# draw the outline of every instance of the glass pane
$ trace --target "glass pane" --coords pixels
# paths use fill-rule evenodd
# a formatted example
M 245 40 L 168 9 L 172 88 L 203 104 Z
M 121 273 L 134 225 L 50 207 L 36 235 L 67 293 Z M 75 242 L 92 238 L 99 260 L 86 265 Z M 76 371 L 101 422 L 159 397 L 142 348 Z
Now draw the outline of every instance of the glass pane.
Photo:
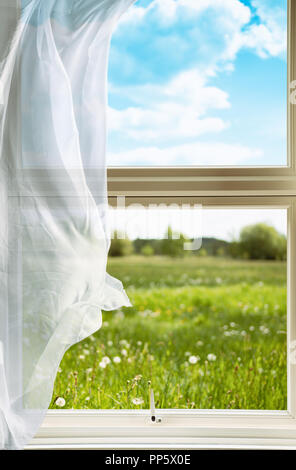
M 258 166 L 281 166 L 287 164 L 286 142 L 287 138 L 287 0 L 235 0 L 225 1 L 165 0 L 139 0 L 122 19 L 112 39 L 109 72 L 109 129 L 108 166 Z
M 57 376 L 51 408 L 58 408 L 57 396 L 65 399 L 65 408 L 128 409 L 149 408 L 149 390 L 153 387 L 157 408 L 200 409 L 256 409 L 287 410 L 286 317 L 287 280 L 286 275 L 286 210 L 235 209 L 211 210 L 196 208 L 188 209 L 178 218 L 177 209 L 138 209 L 118 212 L 112 222 L 114 230 L 109 262 L 109 272 L 123 281 L 133 306 L 116 311 L 103 313 L 103 328 L 85 341 L 73 347 L 66 353 Z M 198 250 L 184 250 L 184 243 L 195 236 L 202 220 L 203 241 Z

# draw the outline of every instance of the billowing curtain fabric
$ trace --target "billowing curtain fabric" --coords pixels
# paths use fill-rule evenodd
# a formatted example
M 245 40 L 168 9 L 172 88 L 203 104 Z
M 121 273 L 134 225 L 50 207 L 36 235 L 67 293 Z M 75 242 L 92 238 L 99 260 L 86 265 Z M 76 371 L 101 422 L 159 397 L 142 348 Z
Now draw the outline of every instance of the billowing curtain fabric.
M 0 0 L 0 288 L 0 449 L 19 449 L 29 442 L 40 426 L 50 402 L 54 380 L 61 358 L 68 347 L 98 330 L 101 325 L 101 310 L 111 310 L 130 303 L 121 284 L 106 273 L 106 266 L 109 243 L 106 215 L 107 211 L 105 157 L 106 72 L 110 37 L 116 21 L 134 0 Z

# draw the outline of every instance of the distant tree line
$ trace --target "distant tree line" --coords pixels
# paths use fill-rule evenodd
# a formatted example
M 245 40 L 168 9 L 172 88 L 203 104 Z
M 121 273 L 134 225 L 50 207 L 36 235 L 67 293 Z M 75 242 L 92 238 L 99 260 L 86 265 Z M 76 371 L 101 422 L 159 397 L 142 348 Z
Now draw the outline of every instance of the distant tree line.
M 136 239 L 132 241 L 127 238 L 121 239 L 116 232 L 112 240 L 109 254 L 113 257 L 117 257 L 128 256 L 132 254 L 145 256 L 147 257 L 155 255 L 162 256 L 168 256 L 174 258 L 179 258 L 187 256 L 201 256 L 228 257 L 241 259 L 260 260 L 286 260 L 287 241 L 285 236 L 277 231 L 274 227 L 264 223 L 258 223 L 258 224 L 246 226 L 241 231 L 238 240 L 234 240 L 230 242 L 214 238 L 203 238 L 202 248 L 197 251 L 184 251 L 184 243 L 189 239 L 184 235 L 179 233 L 177 239 L 170 226 L 168 227 L 167 238 L 161 239 Z

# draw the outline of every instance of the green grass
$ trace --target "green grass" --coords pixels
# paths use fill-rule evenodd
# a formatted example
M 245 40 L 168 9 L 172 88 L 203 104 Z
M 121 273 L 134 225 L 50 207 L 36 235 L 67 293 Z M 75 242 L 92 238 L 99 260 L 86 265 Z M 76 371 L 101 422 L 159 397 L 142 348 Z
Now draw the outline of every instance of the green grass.
M 236 261 L 227 259 L 190 257 L 176 260 L 161 257 L 143 258 L 135 257 L 111 259 L 109 263 L 109 272 L 123 281 L 134 307 L 103 314 L 103 328 L 93 336 L 68 350 L 62 362 L 56 381 L 51 408 L 56 408 L 55 399 L 62 396 L 66 401 L 65 408 L 88 409 L 136 409 L 149 407 L 149 388 L 153 386 L 157 408 L 248 409 L 278 409 L 287 409 L 286 339 L 286 265 L 280 262 L 262 262 Z M 105 368 L 101 367 L 102 359 L 106 355 L 111 361 Z M 197 360 L 196 364 L 190 364 L 193 355 Z M 114 357 L 119 357 L 121 362 L 115 364 Z

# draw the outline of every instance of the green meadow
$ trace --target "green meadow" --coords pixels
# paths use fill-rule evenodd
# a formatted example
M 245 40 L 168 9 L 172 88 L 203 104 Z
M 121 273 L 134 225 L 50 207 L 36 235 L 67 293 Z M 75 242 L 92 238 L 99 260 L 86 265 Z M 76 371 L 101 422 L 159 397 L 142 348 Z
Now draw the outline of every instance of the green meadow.
M 123 282 L 133 306 L 112 312 L 103 312 L 103 326 L 96 334 L 69 349 L 62 360 L 55 384 L 51 408 L 59 408 L 56 402 L 58 397 L 65 399 L 64 408 L 85 409 L 149 409 L 149 389 L 153 387 L 157 408 L 204 409 L 254 409 L 283 410 L 287 408 L 286 339 L 286 263 L 279 261 L 247 261 L 224 258 L 191 256 L 180 259 L 174 259 L 162 256 L 143 257 L 139 255 L 119 258 L 110 258 L 108 272 Z

